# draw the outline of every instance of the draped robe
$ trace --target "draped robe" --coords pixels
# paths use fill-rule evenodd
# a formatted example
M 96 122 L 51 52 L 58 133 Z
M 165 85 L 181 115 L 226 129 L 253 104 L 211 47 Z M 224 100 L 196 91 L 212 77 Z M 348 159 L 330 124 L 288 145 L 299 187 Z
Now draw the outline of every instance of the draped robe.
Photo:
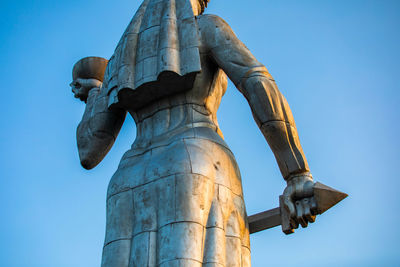
M 251 106 L 255 120 L 272 148 L 284 177 L 300 171 L 308 171 L 308 166 L 298 140 L 296 128 L 289 108 L 268 71 L 237 38 L 228 25 L 217 16 L 195 14 L 191 0 L 145 0 L 125 32 L 108 64 L 103 85 L 100 90 L 90 90 L 84 117 L 78 129 L 78 148 L 89 156 L 100 160 L 109 150 L 118 134 L 126 112 L 134 118 L 137 126 L 137 135 L 131 149 L 125 153 L 117 170 L 110 181 L 107 196 L 107 226 L 102 262 L 102 267 L 165 266 L 250 266 L 250 249 L 248 225 L 240 173 L 233 154 L 223 139 L 216 115 L 222 97 L 227 87 L 227 75 L 245 96 Z

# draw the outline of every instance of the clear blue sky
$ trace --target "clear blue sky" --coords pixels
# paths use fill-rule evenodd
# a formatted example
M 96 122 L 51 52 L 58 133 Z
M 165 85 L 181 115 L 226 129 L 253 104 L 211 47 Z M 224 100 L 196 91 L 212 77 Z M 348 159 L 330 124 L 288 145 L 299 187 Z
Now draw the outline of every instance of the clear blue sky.
M 304 149 L 315 179 L 348 193 L 350 197 L 319 218 L 315 224 L 290 236 L 283 235 L 278 228 L 256 234 L 251 237 L 253 266 L 399 266 L 400 210 L 399 139 L 400 1 L 380 0 L 228 0 L 212 0 L 207 13 L 217 14 L 225 19 L 258 59 L 267 66 L 292 107 Z M 135 126 L 131 118 L 127 119 L 117 142 L 105 160 L 95 170 L 87 171 L 80 167 L 75 140 L 75 130 L 85 106 L 72 96 L 69 86 L 72 66 L 80 58 L 91 55 L 110 57 L 122 33 L 139 5 L 139 1 L 72 0 L 66 1 L 20 1 L 2 0 L 0 4 L 0 74 L 2 91 L 0 145 L 0 266 L 81 267 L 99 266 L 105 226 L 105 201 L 107 184 L 121 157 L 135 139 Z M 279 197 L 285 186 L 273 156 L 252 118 L 244 97 L 230 84 L 218 115 L 227 142 L 235 153 L 241 169 L 248 213 L 252 214 L 277 206 Z

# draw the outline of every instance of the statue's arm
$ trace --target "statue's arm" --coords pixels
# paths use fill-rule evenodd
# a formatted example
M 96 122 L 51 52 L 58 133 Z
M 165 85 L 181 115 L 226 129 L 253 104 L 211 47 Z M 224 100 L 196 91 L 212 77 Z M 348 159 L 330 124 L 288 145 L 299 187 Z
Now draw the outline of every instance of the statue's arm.
M 77 142 L 80 160 L 82 165 L 85 169 L 91 169 L 98 165 L 110 150 L 122 126 L 126 115 L 126 111 L 119 109 L 113 109 L 111 111 L 108 107 L 108 96 L 99 89 L 101 88 L 93 88 L 88 92 L 87 103 L 82 119 L 77 128 Z
M 247 48 L 235 35 L 227 23 L 217 16 L 206 15 L 198 18 L 198 24 L 205 49 L 219 67 L 224 71 L 246 98 L 251 108 L 253 116 L 274 154 L 282 174 L 287 183 L 283 194 L 285 206 L 290 214 L 291 228 L 297 228 L 300 223 L 305 228 L 309 222 L 315 222 L 316 204 L 313 194 L 313 179 L 309 171 L 308 163 L 301 147 L 296 127 L 291 110 L 286 100 L 278 89 L 274 80 L 265 67 L 257 61 Z
M 301 146 L 293 116 L 290 108 L 286 100 L 279 90 L 275 82 L 264 66 L 258 62 L 247 48 L 235 35 L 227 23 L 217 16 L 207 15 L 199 21 L 199 25 L 202 37 L 208 48 L 210 54 L 218 66 L 224 70 L 228 76 L 235 84 L 247 100 L 251 108 L 253 116 L 260 129 L 265 137 L 275 156 L 283 177 L 287 180 L 298 174 L 304 174 L 309 172 L 309 167 Z
M 309 167 L 300 143 L 298 134 L 294 119 L 290 108 L 286 100 L 277 87 L 275 81 L 271 78 L 264 75 L 254 74 L 255 75 L 244 79 L 243 84 L 240 85 L 240 90 L 246 98 L 250 105 L 254 118 L 257 123 L 274 154 L 283 177 L 287 180 L 299 174 L 309 173 Z

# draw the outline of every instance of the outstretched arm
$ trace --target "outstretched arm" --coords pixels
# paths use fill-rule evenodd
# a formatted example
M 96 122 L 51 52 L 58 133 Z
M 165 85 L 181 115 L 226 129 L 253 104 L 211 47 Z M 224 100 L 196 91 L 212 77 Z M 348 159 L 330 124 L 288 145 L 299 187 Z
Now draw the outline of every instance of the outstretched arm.
M 94 79 L 77 79 L 72 85 L 75 96 L 83 101 L 87 102 L 85 110 L 81 121 L 77 129 L 77 142 L 80 159 L 82 166 L 86 169 L 91 169 L 98 165 L 110 150 L 122 126 L 126 115 L 126 111 L 119 109 L 108 110 L 108 96 L 101 87 L 101 82 Z
M 287 198 L 287 206 L 293 218 L 293 226 L 297 228 L 299 223 L 306 227 L 308 222 L 313 222 L 314 218 L 312 210 L 316 207 L 305 202 L 312 202 L 312 179 L 306 158 L 301 147 L 296 127 L 291 110 L 286 100 L 278 89 L 274 80 L 265 67 L 257 61 L 247 48 L 235 35 L 227 23 L 218 17 L 209 15 L 199 19 L 199 25 L 203 40 L 207 45 L 207 49 L 218 66 L 223 69 L 236 86 L 246 98 L 251 108 L 253 116 L 274 154 L 282 174 L 288 185 L 284 194 Z

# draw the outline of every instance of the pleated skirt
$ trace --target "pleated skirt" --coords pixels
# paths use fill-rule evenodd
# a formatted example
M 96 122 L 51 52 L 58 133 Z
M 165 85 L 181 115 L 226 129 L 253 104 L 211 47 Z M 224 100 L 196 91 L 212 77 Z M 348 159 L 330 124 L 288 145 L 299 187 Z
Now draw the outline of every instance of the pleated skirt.
M 108 190 L 106 234 L 102 260 L 102 267 L 189 266 L 250 267 L 250 246 L 248 225 L 239 170 L 233 155 L 228 148 L 213 141 L 199 138 L 181 138 L 170 143 L 154 147 L 142 153 L 126 153 L 110 182 Z

